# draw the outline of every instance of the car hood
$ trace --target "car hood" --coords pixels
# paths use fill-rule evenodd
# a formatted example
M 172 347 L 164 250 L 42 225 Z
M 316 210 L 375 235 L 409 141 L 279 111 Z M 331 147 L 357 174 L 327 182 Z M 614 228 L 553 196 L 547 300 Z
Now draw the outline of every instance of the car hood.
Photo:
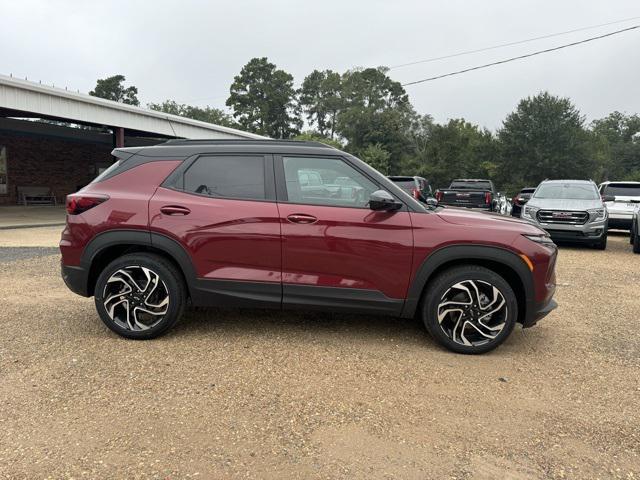
M 448 223 L 459 225 L 464 225 L 485 228 L 508 229 L 518 233 L 529 234 L 538 234 L 545 232 L 529 221 L 501 215 L 494 213 L 474 211 L 466 209 L 446 208 L 438 212 L 439 217 Z
M 530 198 L 527 204 L 530 207 L 536 207 L 541 209 L 550 210 L 584 211 L 591 209 L 603 208 L 603 204 L 600 199 L 590 200 L 568 199 L 550 199 Z

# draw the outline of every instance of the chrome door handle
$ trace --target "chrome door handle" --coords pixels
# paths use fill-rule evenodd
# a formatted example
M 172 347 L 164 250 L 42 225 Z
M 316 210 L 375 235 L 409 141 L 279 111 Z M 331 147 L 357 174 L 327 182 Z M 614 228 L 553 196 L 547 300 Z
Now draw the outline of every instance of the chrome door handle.
M 187 215 L 190 213 L 190 209 L 187 208 L 182 206 L 172 205 L 168 205 L 160 208 L 160 211 L 164 214 L 172 216 L 183 215 Z
M 317 218 L 314 216 L 306 214 L 292 214 L 287 216 L 287 220 L 292 223 L 303 224 L 311 224 L 316 222 Z

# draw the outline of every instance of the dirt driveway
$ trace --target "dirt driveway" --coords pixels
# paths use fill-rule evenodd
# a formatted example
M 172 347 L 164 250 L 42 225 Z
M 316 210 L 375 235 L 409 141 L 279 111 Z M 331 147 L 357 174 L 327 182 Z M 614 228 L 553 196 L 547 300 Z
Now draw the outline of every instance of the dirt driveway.
M 455 355 L 436 346 L 417 322 L 385 318 L 254 311 L 192 311 L 168 336 L 149 342 L 128 341 L 115 336 L 97 319 L 92 300 L 72 295 L 61 282 L 55 245 L 59 229 L 0 230 L 0 478 L 258 478 L 547 479 L 640 478 L 640 255 L 633 256 L 626 236 L 612 236 L 606 252 L 577 248 L 561 248 L 559 266 L 558 309 L 536 327 L 525 331 L 517 329 L 506 344 L 491 354 L 475 357 Z

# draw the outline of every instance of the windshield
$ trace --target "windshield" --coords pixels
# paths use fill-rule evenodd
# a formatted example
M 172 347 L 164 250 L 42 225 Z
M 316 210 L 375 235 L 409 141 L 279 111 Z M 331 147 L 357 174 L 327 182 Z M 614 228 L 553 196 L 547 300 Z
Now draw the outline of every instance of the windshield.
M 451 183 L 450 188 L 453 189 L 459 189 L 480 190 L 491 190 L 491 183 L 488 181 L 470 181 L 456 180 Z
M 600 198 L 596 186 L 588 183 L 583 184 L 575 183 L 547 183 L 539 186 L 533 198 L 542 199 L 565 199 L 588 200 L 595 200 Z
M 611 184 L 606 186 L 603 193 L 607 195 L 618 196 L 640 196 L 640 184 L 619 184 L 611 185 Z

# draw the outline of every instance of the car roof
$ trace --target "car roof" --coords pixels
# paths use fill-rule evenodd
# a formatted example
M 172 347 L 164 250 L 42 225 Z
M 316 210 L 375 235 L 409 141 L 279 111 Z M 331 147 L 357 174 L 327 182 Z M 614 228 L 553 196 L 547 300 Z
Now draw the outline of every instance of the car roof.
M 394 181 L 411 181 L 422 177 L 406 176 L 388 176 L 388 178 Z
M 595 183 L 591 180 L 585 180 L 569 179 L 563 180 L 559 179 L 556 179 L 552 180 L 545 180 L 540 183 L 561 183 L 582 184 L 593 184 Z
M 218 153 L 234 153 L 238 152 L 247 153 L 278 154 L 343 154 L 345 153 L 333 147 L 320 142 L 306 141 L 260 139 L 261 140 L 245 139 L 175 139 L 157 145 L 142 147 L 127 147 L 114 149 L 112 154 L 117 157 L 122 157 L 134 154 L 149 157 L 165 157 L 182 158 L 197 154 Z
M 606 181 L 600 184 L 601 185 L 625 185 L 629 184 L 636 185 L 640 185 L 640 181 Z
M 452 182 L 457 181 L 480 182 L 489 182 L 492 180 L 486 179 L 468 178 L 455 178 L 457 179 L 453 179 Z

